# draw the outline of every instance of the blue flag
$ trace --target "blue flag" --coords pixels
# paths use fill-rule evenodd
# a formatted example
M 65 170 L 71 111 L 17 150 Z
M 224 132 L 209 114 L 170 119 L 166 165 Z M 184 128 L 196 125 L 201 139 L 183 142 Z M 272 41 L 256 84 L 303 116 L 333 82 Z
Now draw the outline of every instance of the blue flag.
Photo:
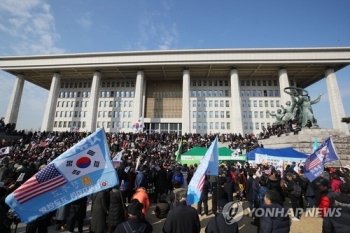
M 218 137 L 215 138 L 215 139 L 208 150 L 207 153 L 210 153 L 210 158 L 208 166 L 206 173 L 206 175 L 209 175 L 218 176 L 218 159 L 219 155 L 218 150 Z
M 75 200 L 112 187 L 119 184 L 119 180 L 110 158 L 109 149 L 106 140 L 104 129 L 100 129 L 95 132 L 75 145 L 50 163 L 44 168 L 33 176 L 7 197 L 5 201 L 9 206 L 20 218 L 24 223 L 28 223 L 39 217 Z
M 205 155 L 201 161 L 188 186 L 187 200 L 187 204 L 190 205 L 197 203 L 199 201 L 203 187 L 204 182 L 206 177 L 205 174 L 209 172 L 211 176 L 212 175 L 218 175 L 218 145 L 217 138 L 216 138 L 207 151 Z M 216 160 L 216 165 L 215 163 Z
M 319 146 L 318 145 L 318 139 L 316 138 L 315 137 L 314 142 L 312 152 L 315 152 Z
M 335 150 L 334 144 L 333 143 L 331 137 L 329 137 L 306 159 L 304 166 L 304 173 L 307 178 L 312 182 L 315 179 L 321 175 L 324 169 L 324 165 L 332 161 L 339 160 L 339 158 Z

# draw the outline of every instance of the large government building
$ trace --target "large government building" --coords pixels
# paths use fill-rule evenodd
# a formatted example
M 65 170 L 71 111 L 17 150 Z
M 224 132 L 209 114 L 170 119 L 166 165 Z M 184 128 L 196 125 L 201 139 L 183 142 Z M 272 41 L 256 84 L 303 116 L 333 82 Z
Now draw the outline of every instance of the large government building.
M 334 129 L 346 131 L 346 127 L 340 121 L 341 117 L 346 117 L 336 78 L 336 72 L 350 64 L 350 47 L 324 47 L 320 48 L 269 48 L 247 49 L 218 49 L 147 51 L 51 55 L 0 57 L 0 68 L 15 76 L 16 80 L 7 110 L 5 121 L 16 124 L 25 80 L 50 91 L 41 129 L 47 131 L 65 131 L 75 128 L 85 131 L 93 131 L 103 126 L 107 132 L 123 131 L 128 132 L 133 130 L 133 126 L 142 116 L 146 131 L 176 132 L 180 134 L 189 133 L 198 133 L 203 134 L 212 132 L 229 133 L 260 133 L 262 128 L 272 124 L 276 120 L 265 111 L 275 112 L 290 99 L 290 95 L 284 92 L 284 88 L 292 86 L 304 88 L 324 78 L 326 79 L 332 119 Z

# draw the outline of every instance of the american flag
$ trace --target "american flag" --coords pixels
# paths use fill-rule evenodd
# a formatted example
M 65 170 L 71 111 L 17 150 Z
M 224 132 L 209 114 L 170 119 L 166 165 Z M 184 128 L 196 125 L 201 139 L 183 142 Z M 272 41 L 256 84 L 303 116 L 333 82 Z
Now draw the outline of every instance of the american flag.
M 203 174 L 203 176 L 201 178 L 197 187 L 200 191 L 201 192 L 202 192 L 205 179 L 205 174 Z
M 310 159 L 311 155 L 310 155 L 306 161 L 305 166 L 306 170 L 310 170 L 322 163 L 325 156 L 328 152 L 328 148 L 325 146 L 319 150 L 313 153 L 317 156 L 314 156 L 314 159 Z
M 309 159 L 306 161 L 305 166 L 306 170 L 310 170 L 319 165 L 321 162 L 316 156 L 313 160 Z
M 65 179 L 58 171 L 53 163 L 48 165 L 42 170 L 32 177 L 17 189 L 14 192 L 14 196 L 20 204 L 22 204 L 40 195 L 50 191 L 57 188 L 66 183 Z

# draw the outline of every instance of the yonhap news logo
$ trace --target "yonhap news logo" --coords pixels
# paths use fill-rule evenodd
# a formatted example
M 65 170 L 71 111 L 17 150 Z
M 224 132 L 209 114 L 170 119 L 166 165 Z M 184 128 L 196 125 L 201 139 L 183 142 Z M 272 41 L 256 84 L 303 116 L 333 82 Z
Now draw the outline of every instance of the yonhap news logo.
M 250 217 L 260 217 L 258 218 L 267 217 L 276 217 L 274 218 L 280 217 L 301 216 L 304 212 L 304 217 L 312 217 L 317 218 L 322 216 L 321 214 L 323 213 L 323 217 L 340 217 L 341 215 L 341 208 L 309 208 L 305 212 L 303 208 L 297 208 L 295 209 L 296 213 L 295 214 L 292 208 L 285 209 L 283 208 L 254 208 L 249 214 Z
M 243 215 L 243 203 L 240 201 L 234 201 L 232 202 L 228 202 L 223 208 L 222 213 L 225 220 L 226 224 L 230 225 L 242 219 Z

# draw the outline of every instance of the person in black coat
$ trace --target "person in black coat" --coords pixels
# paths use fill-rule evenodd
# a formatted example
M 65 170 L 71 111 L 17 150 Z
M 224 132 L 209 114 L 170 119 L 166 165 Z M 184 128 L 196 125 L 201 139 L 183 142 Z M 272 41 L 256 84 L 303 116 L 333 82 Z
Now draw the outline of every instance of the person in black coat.
M 216 216 L 210 219 L 205 229 L 205 233 L 227 232 L 234 233 L 239 233 L 238 223 L 237 222 L 227 223 L 227 222 L 225 219 L 227 218 L 223 215 L 227 213 L 223 213 L 222 211 L 224 207 L 228 202 L 224 199 L 220 199 L 218 202 L 218 208 L 217 206 L 218 211 Z
M 334 207 L 336 211 L 331 211 L 328 213 L 335 213 L 332 215 L 330 214 L 323 219 L 322 233 L 326 233 L 330 232 L 335 233 L 345 233 L 349 232 L 350 222 L 349 223 L 350 215 L 350 198 L 349 193 L 350 195 L 350 189 L 348 185 L 344 183 L 340 185 L 340 188 L 341 194 L 335 197 Z
M 109 207 L 109 194 L 110 193 L 105 190 L 101 191 L 93 194 L 91 200 L 92 198 L 91 216 L 90 227 L 90 231 L 94 233 L 104 233 L 106 229 L 106 218 L 108 213 Z
M 250 211 L 254 210 L 253 209 L 254 199 L 254 189 L 253 184 L 254 182 L 253 173 L 254 175 L 253 171 L 249 171 L 248 176 L 249 174 L 249 177 L 247 181 L 245 189 L 246 197 L 246 198 L 248 201 Z
M 163 227 L 163 233 L 185 233 L 183 232 L 199 233 L 201 229 L 200 222 L 198 215 L 197 210 L 192 207 L 187 205 L 186 201 L 187 197 L 187 190 L 182 188 L 176 190 L 175 194 L 177 202 L 177 206 L 174 209 L 170 210 L 167 217 Z
M 70 217 L 69 226 L 69 232 L 74 232 L 75 221 L 76 222 L 78 223 L 78 232 L 83 232 L 83 223 L 86 216 L 87 201 L 87 197 L 83 197 L 72 202 L 71 205 Z
M 282 204 L 285 199 L 283 190 L 281 186 L 281 180 L 279 176 L 278 175 L 277 171 L 275 171 L 268 177 L 267 182 L 267 188 L 270 190 L 277 192 L 279 194 Z
M 231 202 L 233 201 L 234 184 L 234 183 L 231 177 L 229 172 L 228 171 L 224 171 L 223 174 L 224 177 L 225 175 L 226 180 L 224 188 L 228 195 L 228 201 Z
M 135 231 L 137 231 L 145 233 L 152 233 L 153 229 L 152 225 L 142 217 L 142 214 L 143 204 L 138 201 L 137 199 L 133 199 L 129 204 L 128 209 L 128 220 L 118 225 L 114 232 L 115 233 L 127 233 Z
M 197 210 L 199 215 L 202 215 L 202 203 L 204 206 L 204 214 L 207 215 L 208 215 L 208 201 L 209 187 L 209 183 L 206 176 L 204 182 L 201 195 L 199 201 L 197 205 Z
M 154 203 L 157 203 L 158 198 L 164 193 L 166 193 L 167 185 L 167 172 L 163 167 L 162 165 L 158 168 L 157 166 L 154 179 L 155 190 L 154 197 Z M 160 170 L 157 170 L 158 169 Z
M 262 217 L 262 225 L 259 232 L 262 233 L 289 233 L 290 231 L 290 223 L 287 210 L 282 206 L 278 203 L 280 202 L 279 198 L 279 194 L 273 191 L 269 190 L 268 190 L 265 195 L 264 199 L 265 203 L 264 211 Z
M 108 233 L 112 233 L 120 223 L 126 221 L 125 211 L 125 207 L 122 198 L 122 194 L 120 190 L 119 191 L 119 186 L 116 186 L 111 189 L 109 193 L 110 197 L 110 201 L 107 219 L 108 227 Z
M 294 180 L 293 181 L 293 177 L 292 173 L 287 173 L 286 178 L 287 176 L 287 180 L 286 187 L 288 191 L 288 197 L 290 198 L 294 215 L 295 216 L 291 219 L 297 221 L 300 219 L 301 215 L 300 211 L 298 211 L 300 208 L 299 203 L 300 195 L 298 196 L 294 196 L 296 195 L 292 194 L 292 191 L 294 191 L 294 184 L 298 181 Z
M 170 209 L 170 205 L 166 200 L 167 195 L 164 192 L 159 199 L 159 201 L 156 205 L 155 209 L 154 213 L 155 212 L 157 218 L 162 219 L 166 218 L 168 213 Z
M 226 177 L 218 177 L 218 184 L 216 188 L 214 185 L 213 189 L 212 200 L 212 213 L 215 214 L 216 214 L 217 210 L 217 201 L 221 199 L 224 199 L 228 201 L 228 195 L 224 188 L 226 181 Z

